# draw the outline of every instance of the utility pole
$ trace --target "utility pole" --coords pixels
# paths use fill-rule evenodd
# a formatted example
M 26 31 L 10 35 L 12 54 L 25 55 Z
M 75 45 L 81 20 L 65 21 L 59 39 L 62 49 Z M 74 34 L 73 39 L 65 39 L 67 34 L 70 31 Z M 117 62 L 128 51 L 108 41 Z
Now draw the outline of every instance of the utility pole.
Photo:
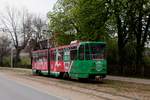
M 50 57 L 51 54 L 50 49 L 51 48 L 50 41 L 50 33 L 51 32 L 47 31 L 48 35 L 47 42 L 48 53 L 47 57 L 48 55 L 48 74 L 50 77 L 50 72 L 51 68 L 50 61 L 51 60 Z
M 13 48 L 11 48 L 11 68 L 13 68 Z

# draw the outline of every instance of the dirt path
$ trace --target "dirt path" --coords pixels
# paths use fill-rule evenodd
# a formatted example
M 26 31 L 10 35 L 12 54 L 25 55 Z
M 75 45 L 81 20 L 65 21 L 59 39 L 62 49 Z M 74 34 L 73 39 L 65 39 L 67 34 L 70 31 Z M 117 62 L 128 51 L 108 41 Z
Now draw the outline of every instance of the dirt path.
M 40 76 L 34 76 L 31 74 L 31 70 L 21 69 L 14 69 L 4 68 L 0 68 L 0 75 L 2 75 L 14 80 L 19 83 L 36 89 L 45 93 L 50 94 L 56 95 L 67 100 L 85 100 L 83 99 L 90 100 L 149 100 L 150 96 L 150 85 L 144 84 L 140 84 L 128 82 L 114 81 L 109 79 L 104 80 L 104 83 L 95 83 L 87 82 L 85 83 L 74 80 L 64 80 L 53 78 L 46 77 Z
M 120 81 L 129 82 L 141 84 L 145 84 L 150 85 L 150 79 L 146 79 L 134 78 L 123 77 L 115 76 L 107 76 L 107 78 L 105 79 L 112 80 Z

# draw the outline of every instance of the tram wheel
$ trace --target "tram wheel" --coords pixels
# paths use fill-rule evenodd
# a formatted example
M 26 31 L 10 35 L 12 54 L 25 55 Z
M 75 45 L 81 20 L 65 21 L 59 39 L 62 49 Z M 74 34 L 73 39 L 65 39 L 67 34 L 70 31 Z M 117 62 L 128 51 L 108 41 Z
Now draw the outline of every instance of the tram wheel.
M 38 76 L 42 75 L 40 70 L 36 70 L 36 75 L 40 75 Z
M 61 78 L 62 79 L 64 75 L 64 72 L 60 72 L 59 78 Z
M 65 79 L 69 79 L 69 75 L 66 71 L 63 75 L 64 80 Z

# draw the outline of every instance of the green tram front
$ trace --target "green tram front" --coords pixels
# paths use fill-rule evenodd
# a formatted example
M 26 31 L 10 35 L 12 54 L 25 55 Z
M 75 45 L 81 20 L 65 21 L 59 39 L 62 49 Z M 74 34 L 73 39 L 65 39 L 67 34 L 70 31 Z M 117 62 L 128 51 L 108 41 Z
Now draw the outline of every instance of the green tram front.
M 75 49 L 70 51 L 70 59 L 72 59 L 71 62 L 72 62 L 70 67 L 71 67 L 69 71 L 69 76 L 76 79 L 83 78 L 92 78 L 90 79 L 99 78 L 104 78 L 106 76 L 107 72 L 107 63 L 105 55 L 106 45 L 106 43 L 104 42 L 80 42 L 76 50 Z

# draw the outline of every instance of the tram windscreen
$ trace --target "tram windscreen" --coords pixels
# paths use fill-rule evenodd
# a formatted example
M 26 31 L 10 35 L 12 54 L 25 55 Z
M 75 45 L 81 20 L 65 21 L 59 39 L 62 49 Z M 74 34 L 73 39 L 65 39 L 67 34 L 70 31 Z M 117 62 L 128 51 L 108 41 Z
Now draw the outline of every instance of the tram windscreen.
M 98 43 L 87 43 L 83 45 L 80 45 L 79 50 L 79 60 L 84 60 L 99 59 L 104 59 L 105 57 L 105 48 L 106 44 Z
M 105 44 L 95 43 L 91 43 L 90 45 L 89 43 L 90 51 L 91 51 L 90 54 L 91 58 L 94 59 L 104 59 L 105 54 L 104 50 L 105 52 L 105 47 L 106 45 Z

